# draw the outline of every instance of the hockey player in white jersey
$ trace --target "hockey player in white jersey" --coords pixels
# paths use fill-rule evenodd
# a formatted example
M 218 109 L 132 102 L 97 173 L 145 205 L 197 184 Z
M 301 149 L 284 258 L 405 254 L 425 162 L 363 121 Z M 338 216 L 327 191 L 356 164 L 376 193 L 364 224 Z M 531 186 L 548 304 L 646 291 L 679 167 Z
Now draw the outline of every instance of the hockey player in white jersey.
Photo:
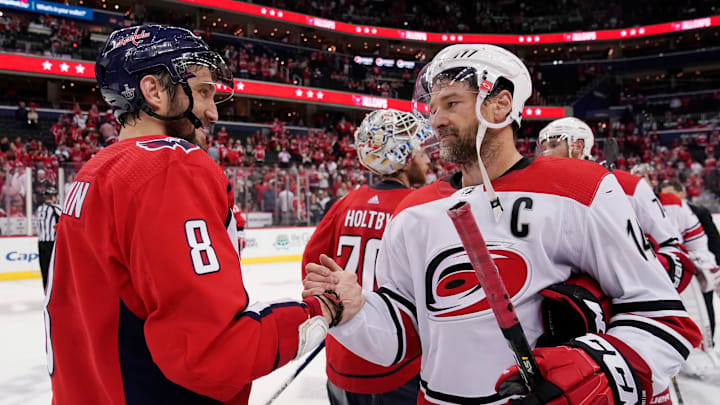
M 665 269 L 678 292 L 685 290 L 695 272 L 695 268 L 685 249 L 680 243 L 680 235 L 649 184 L 640 177 L 625 171 L 616 169 L 611 171 L 627 196 L 638 219 L 638 223 L 652 245 L 656 256 Z M 540 131 L 538 139 L 538 148 L 544 156 L 567 157 L 585 159 L 591 159 L 591 151 L 594 144 L 594 136 L 589 126 L 581 120 L 573 117 L 567 117 L 553 121 Z M 656 394 L 650 402 L 657 405 L 671 404 L 669 389 Z
M 636 217 L 617 180 L 602 167 L 590 162 L 541 156 L 530 162 L 515 150 L 512 130 L 520 125 L 524 103 L 531 93 L 530 75 L 521 60 L 503 48 L 490 45 L 453 45 L 442 50 L 418 76 L 415 100 L 419 112 L 429 107 L 429 119 L 440 139 L 442 158 L 453 157 L 462 167 L 465 188 L 451 196 L 413 206 L 398 213 L 386 229 L 377 261 L 378 291 L 340 295 L 344 302 L 358 312 L 344 324 L 330 330 L 334 337 L 358 355 L 382 365 L 394 365 L 419 340 L 422 356 L 420 404 L 506 404 L 518 372 L 506 371 L 514 362 L 446 210 L 460 201 L 468 201 L 506 285 L 531 346 L 544 334 L 541 292 L 581 272 L 590 275 L 611 300 L 616 313 L 607 325 L 596 318 L 598 333 L 587 334 L 555 347 L 536 348 L 533 352 L 548 383 L 542 392 L 514 393 L 532 403 L 593 404 L 642 404 L 656 392 L 664 391 L 671 376 L 676 374 L 691 348 L 699 343 L 699 330 L 686 314 L 677 294 L 651 249 L 643 243 Z M 335 286 L 333 274 L 342 271 L 331 259 L 322 256 L 320 264 L 308 264 L 304 296 Z
M 680 243 L 682 239 L 677 229 L 649 184 L 640 177 L 619 169 L 613 169 L 613 173 L 630 201 L 633 210 L 638 218 L 639 225 L 648 238 L 657 256 L 678 291 L 682 292 L 690 281 L 695 271 L 695 267 L 689 257 L 686 248 Z M 589 159 L 594 142 L 594 136 L 589 126 L 581 120 L 573 117 L 567 117 L 553 121 L 541 130 L 538 137 L 538 148 L 543 155 L 547 156 Z
M 704 378 L 720 376 L 720 360 L 713 352 L 713 346 L 711 324 L 703 295 L 703 291 L 712 291 L 720 281 L 718 277 L 718 266 L 714 256 L 708 248 L 708 241 L 700 222 L 685 201 L 670 193 L 659 193 L 658 197 L 669 217 L 680 234 L 682 242 L 689 252 L 689 256 L 695 265 L 696 272 L 687 287 L 681 294 L 685 307 L 702 332 L 703 338 L 701 346 L 692 352 L 682 370 L 683 374 Z M 633 166 L 631 173 L 643 177 L 648 184 L 657 187 L 658 183 L 655 171 L 651 165 L 644 163 Z

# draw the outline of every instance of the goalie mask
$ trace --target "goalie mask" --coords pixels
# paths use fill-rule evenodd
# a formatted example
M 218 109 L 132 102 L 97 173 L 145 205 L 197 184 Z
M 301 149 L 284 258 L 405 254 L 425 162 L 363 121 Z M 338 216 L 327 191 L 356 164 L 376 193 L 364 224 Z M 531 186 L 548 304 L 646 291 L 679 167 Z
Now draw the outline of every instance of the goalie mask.
M 568 157 L 572 157 L 572 150 L 575 143 L 582 140 L 584 144 L 580 158 L 589 160 L 591 156 L 590 152 L 594 143 L 594 137 L 592 131 L 588 125 L 583 121 L 573 117 L 567 117 L 560 119 L 554 120 L 540 131 L 538 139 L 538 148 L 544 153 L 549 150 L 549 143 L 556 141 L 566 141 L 568 146 Z
M 413 109 L 416 114 L 425 118 L 432 124 L 438 103 L 442 103 L 450 94 L 457 92 L 471 92 L 475 100 L 475 115 L 478 121 L 478 126 L 475 143 L 478 162 L 496 220 L 500 218 L 502 207 L 493 189 L 480 155 L 480 150 L 487 128 L 500 129 L 512 124 L 520 126 L 524 104 L 531 94 L 532 86 L 529 72 L 521 60 L 514 54 L 498 46 L 483 44 L 464 45 L 460 44 L 447 47 L 439 52 L 429 64 L 425 66 L 418 76 L 412 101 Z M 507 89 L 512 95 L 512 103 L 510 111 L 501 123 L 491 123 L 481 115 L 481 105 L 490 96 L 494 96 L 502 88 Z
M 383 176 L 392 174 L 402 169 L 409 163 L 413 153 L 423 148 L 434 147 L 436 139 L 432 130 L 425 122 L 411 113 L 389 109 L 387 110 L 376 110 L 367 115 L 354 134 L 355 142 L 360 163 L 373 173 Z

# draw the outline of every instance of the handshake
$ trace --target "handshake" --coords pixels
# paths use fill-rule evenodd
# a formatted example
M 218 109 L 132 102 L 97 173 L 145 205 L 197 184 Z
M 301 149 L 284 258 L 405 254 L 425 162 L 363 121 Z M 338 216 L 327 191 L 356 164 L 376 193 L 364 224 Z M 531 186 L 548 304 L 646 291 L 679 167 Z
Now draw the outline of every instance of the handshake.
M 362 292 L 355 273 L 343 270 L 335 261 L 323 253 L 319 258 L 320 264 L 308 263 L 305 269 L 307 274 L 303 282 L 302 299 L 317 296 L 323 307 L 323 315 L 331 327 L 345 322 L 354 316 L 361 309 L 365 302 Z

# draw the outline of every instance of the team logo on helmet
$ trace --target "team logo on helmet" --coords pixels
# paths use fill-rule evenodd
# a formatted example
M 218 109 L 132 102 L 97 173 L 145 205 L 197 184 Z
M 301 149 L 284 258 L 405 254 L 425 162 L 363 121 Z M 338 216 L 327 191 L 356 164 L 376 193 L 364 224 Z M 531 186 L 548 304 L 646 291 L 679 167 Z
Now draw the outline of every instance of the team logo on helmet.
M 112 49 L 116 49 L 117 48 L 125 45 L 131 42 L 134 46 L 138 46 L 144 39 L 149 37 L 150 33 L 144 30 L 140 32 L 137 31 L 141 30 L 139 26 L 132 34 L 126 37 L 119 40 L 113 44 Z
M 459 246 L 441 251 L 431 261 L 426 271 L 426 306 L 433 319 L 439 321 L 446 321 L 474 317 L 485 311 L 491 309 L 489 303 L 463 247 Z M 529 269 L 528 262 L 520 252 L 510 248 L 507 243 L 488 242 L 488 249 L 505 283 L 509 294 L 511 298 L 518 294 L 527 285 Z
M 167 137 L 168 138 L 150 140 L 148 141 L 137 141 L 136 144 L 138 146 L 149 151 L 156 151 L 161 149 L 166 148 L 174 150 L 180 148 L 187 153 L 199 149 L 199 147 L 185 140 L 171 137 Z
M 129 100 L 132 100 L 135 96 L 135 87 L 131 88 L 127 85 L 129 84 L 124 84 L 124 89 L 121 93 L 122 96 Z

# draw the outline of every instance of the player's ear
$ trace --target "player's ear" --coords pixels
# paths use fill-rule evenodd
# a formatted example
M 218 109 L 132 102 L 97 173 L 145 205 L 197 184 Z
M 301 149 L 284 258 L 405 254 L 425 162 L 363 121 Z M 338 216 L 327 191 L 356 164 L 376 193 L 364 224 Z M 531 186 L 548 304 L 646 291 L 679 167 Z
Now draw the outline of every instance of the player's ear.
M 511 93 L 507 90 L 502 90 L 498 95 L 494 97 L 493 110 L 492 112 L 493 116 L 493 122 L 498 123 L 503 122 L 511 111 L 512 109 L 512 102 L 513 102 Z
M 143 77 L 140 81 L 140 89 L 146 103 L 155 111 L 157 111 L 162 108 L 163 104 L 162 86 L 158 78 L 154 75 L 148 74 Z

